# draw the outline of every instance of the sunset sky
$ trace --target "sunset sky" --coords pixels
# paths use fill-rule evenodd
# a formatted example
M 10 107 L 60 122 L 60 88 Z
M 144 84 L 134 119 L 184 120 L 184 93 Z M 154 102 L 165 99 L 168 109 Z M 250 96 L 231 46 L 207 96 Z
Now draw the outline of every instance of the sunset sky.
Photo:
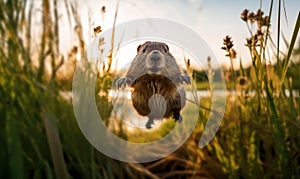
M 228 61 L 224 55 L 224 51 L 219 48 L 222 46 L 222 39 L 227 35 L 231 36 L 234 41 L 234 47 L 238 53 L 237 57 L 242 59 L 245 64 L 250 62 L 250 58 L 246 47 L 245 46 L 245 40 L 249 35 L 246 24 L 241 20 L 240 15 L 245 8 L 255 12 L 260 8 L 260 0 L 231 0 L 229 1 L 213 0 L 143 0 L 138 1 L 132 0 L 121 0 L 118 13 L 117 24 L 128 21 L 143 18 L 159 18 L 171 20 L 186 26 L 196 32 L 199 36 L 203 38 L 211 49 L 219 61 L 223 63 Z M 88 0 L 87 3 L 80 4 L 80 13 L 85 14 L 89 13 L 92 17 L 92 26 L 96 26 L 101 25 L 103 30 L 111 28 L 113 23 L 113 19 L 116 7 L 117 0 L 106 0 L 102 1 L 98 0 Z M 291 36 L 300 7 L 300 0 L 286 0 L 285 3 L 288 21 L 285 20 L 284 13 L 282 9 L 281 22 L 281 31 L 289 41 Z M 271 33 L 274 40 L 276 43 L 277 29 L 278 0 L 274 0 L 274 4 L 271 25 L 272 23 Z M 270 4 L 270 0 L 262 0 L 262 9 L 267 15 Z M 103 20 L 101 13 L 101 7 L 106 5 L 106 12 Z M 91 31 L 86 29 L 85 33 L 90 35 L 85 37 L 91 42 Z M 88 16 L 82 16 L 83 21 L 87 21 Z M 238 60 L 236 60 L 236 66 L 238 66 Z M 284 47 L 283 42 L 280 46 Z M 285 50 L 285 48 L 281 48 L 281 50 Z

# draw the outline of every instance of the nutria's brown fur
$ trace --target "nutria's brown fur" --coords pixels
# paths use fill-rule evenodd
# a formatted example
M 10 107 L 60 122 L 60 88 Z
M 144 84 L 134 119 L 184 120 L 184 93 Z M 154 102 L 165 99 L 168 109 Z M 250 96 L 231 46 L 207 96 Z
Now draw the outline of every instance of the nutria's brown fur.
M 180 110 L 185 106 L 185 90 L 182 84 L 184 82 L 188 84 L 190 83 L 190 77 L 186 75 L 182 75 L 179 67 L 171 53 L 169 52 L 169 48 L 165 43 L 159 42 L 146 42 L 143 44 L 138 46 L 136 56 L 132 62 L 126 75 L 117 82 L 118 88 L 127 84 L 133 88 L 133 90 L 131 99 L 134 107 L 140 115 L 149 117 L 146 127 L 150 129 L 154 119 L 166 118 L 173 116 L 175 120 L 181 121 Z

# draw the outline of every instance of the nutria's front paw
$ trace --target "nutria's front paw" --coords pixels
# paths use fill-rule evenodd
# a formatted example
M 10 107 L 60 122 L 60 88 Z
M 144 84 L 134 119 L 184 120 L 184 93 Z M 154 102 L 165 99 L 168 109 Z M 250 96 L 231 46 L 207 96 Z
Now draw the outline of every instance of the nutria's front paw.
M 174 116 L 173 116 L 175 121 L 181 123 L 182 122 L 182 118 L 180 114 L 174 114 Z
M 191 80 L 190 76 L 186 75 L 184 76 L 180 76 L 179 79 L 181 83 L 185 83 L 184 82 L 187 84 L 191 84 Z
M 180 111 L 178 110 L 174 110 L 174 112 L 173 117 L 176 122 L 178 121 L 179 123 L 182 122 L 182 118 L 180 114 Z
M 131 78 L 127 77 L 126 77 L 119 79 L 117 82 L 117 87 L 118 89 L 122 87 L 124 84 L 124 86 L 129 85 L 133 84 L 132 83 L 132 82 Z
M 147 123 L 146 122 L 146 127 L 147 129 L 151 129 L 152 128 L 152 124 L 154 124 L 153 120 L 155 120 L 151 117 L 149 117 Z
M 182 118 L 181 115 L 176 119 L 175 117 L 175 121 L 181 123 L 182 122 Z

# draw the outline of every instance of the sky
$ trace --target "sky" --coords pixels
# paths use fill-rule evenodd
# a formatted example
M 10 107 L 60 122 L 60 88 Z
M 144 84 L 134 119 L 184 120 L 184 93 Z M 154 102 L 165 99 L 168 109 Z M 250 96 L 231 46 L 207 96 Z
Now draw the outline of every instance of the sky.
M 174 21 L 191 29 L 195 32 L 205 41 L 216 57 L 218 62 L 228 64 L 229 60 L 225 56 L 225 51 L 221 50 L 223 39 L 226 35 L 231 36 L 234 42 L 234 47 L 237 52 L 237 58 L 242 60 L 244 64 L 249 64 L 251 60 L 245 44 L 245 40 L 249 35 L 246 24 L 241 20 L 240 15 L 245 8 L 255 12 L 262 4 L 262 9 L 267 15 L 269 12 L 270 0 L 232 0 L 228 1 L 222 0 L 138 0 L 120 0 L 118 15 L 116 24 L 118 24 L 137 19 L 144 18 L 159 18 Z M 89 13 L 91 17 L 91 25 L 94 27 L 100 25 L 104 31 L 112 27 L 117 0 L 89 0 L 85 3 L 80 3 L 80 11 L 83 22 L 87 23 Z M 288 40 L 291 39 L 292 32 L 300 9 L 300 0 L 285 0 L 285 4 L 287 15 L 287 22 L 282 9 L 281 22 L 281 32 Z M 272 37 L 276 42 L 277 30 L 277 22 L 278 0 L 274 0 L 273 12 L 271 22 L 271 33 Z M 136 44 L 124 49 L 119 52 L 123 58 L 133 58 L 136 52 L 128 54 L 129 48 L 136 48 Z M 86 27 L 85 32 L 87 43 L 92 42 L 92 30 Z M 106 6 L 106 12 L 103 19 L 101 12 L 101 6 Z M 239 67 L 239 60 L 235 60 L 235 66 Z M 281 50 L 286 51 L 282 42 Z

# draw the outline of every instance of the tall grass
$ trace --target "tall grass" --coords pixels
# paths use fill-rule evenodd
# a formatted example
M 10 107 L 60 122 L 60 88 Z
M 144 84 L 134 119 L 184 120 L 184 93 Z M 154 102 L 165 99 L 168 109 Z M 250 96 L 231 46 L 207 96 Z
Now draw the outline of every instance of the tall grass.
M 61 1 L 44 0 L 40 2 L 14 0 L 10 1 L 0 0 L 0 44 L 0 94 L 1 98 L 0 109 L 1 127 L 0 178 L 67 178 L 71 177 L 78 178 L 110 178 L 117 177 L 122 178 L 133 174 L 138 176 L 142 172 L 134 171 L 130 166 L 113 160 L 96 151 L 84 138 L 77 125 L 71 103 L 63 99 L 59 92 L 70 87 L 67 86 L 72 82 L 72 76 L 65 80 L 69 83 L 62 83 L 57 75 L 61 68 L 76 56 L 77 50 L 72 50 L 66 58 L 59 51 L 60 40 L 58 35 L 60 28 L 58 14 L 68 14 L 70 19 L 75 18 L 76 28 L 74 33 L 78 35 L 79 47 L 72 48 L 85 52 L 85 46 L 82 35 L 80 19 L 76 11 L 76 5 L 68 1 L 64 1 L 67 11 L 66 13 L 57 7 Z M 42 23 L 38 26 L 33 25 L 33 13 L 37 14 Z M 37 48 L 32 46 L 38 42 Z M 33 34 L 40 31 L 40 35 Z
M 287 85 L 286 71 L 288 70 L 292 51 L 293 51 L 299 28 L 300 17 L 298 16 L 287 55 L 282 59 L 283 65 L 281 69 L 275 67 L 267 64 L 266 54 L 267 42 L 270 38 L 269 34 L 270 21 L 270 17 L 272 13 L 273 1 L 271 1 L 269 16 L 264 16 L 260 8 L 255 14 L 246 10 L 242 12 L 242 19 L 249 27 L 249 22 L 252 26 L 256 25 L 256 29 L 248 28 L 250 36 L 247 40 L 246 44 L 249 49 L 252 60 L 251 73 L 244 75 L 251 80 L 251 85 L 242 89 L 244 95 L 237 96 L 230 101 L 238 105 L 228 105 L 228 111 L 230 115 L 237 116 L 243 123 L 237 123 L 225 120 L 219 134 L 216 138 L 217 142 L 210 147 L 212 151 L 223 165 L 226 172 L 233 178 L 240 176 L 251 178 L 258 176 L 281 178 L 288 178 L 299 177 L 299 151 L 297 146 L 299 146 L 299 113 L 299 103 L 295 102 L 300 100 L 292 95 L 287 96 L 284 89 L 288 89 L 292 93 L 292 87 Z M 249 95 L 249 90 L 255 90 L 255 96 Z M 278 58 L 279 47 L 278 45 L 275 56 Z M 278 19 L 279 24 L 278 27 L 280 31 L 280 19 Z M 277 63 L 282 63 L 279 59 Z

